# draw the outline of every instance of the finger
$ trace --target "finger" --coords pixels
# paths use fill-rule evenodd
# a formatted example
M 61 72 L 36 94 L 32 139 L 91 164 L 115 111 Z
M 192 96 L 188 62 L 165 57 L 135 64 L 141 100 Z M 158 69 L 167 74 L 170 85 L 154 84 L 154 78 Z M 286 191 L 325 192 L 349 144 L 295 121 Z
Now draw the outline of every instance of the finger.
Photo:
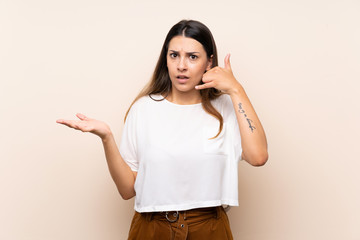
M 81 120 L 89 120 L 89 118 L 84 115 L 80 113 L 77 113 L 76 116 Z
M 59 119 L 55 121 L 57 122 L 55 123 L 59 123 L 61 124 L 65 121 L 63 119 Z
M 230 58 L 230 54 L 227 54 L 225 57 L 224 61 L 224 65 L 226 69 L 231 69 Z
M 79 129 L 78 124 L 77 126 L 76 121 L 72 120 L 68 120 L 60 119 L 56 121 L 56 122 L 67 126 L 71 128 L 78 129 Z
M 208 88 L 210 88 L 214 87 L 214 86 L 213 82 L 208 82 L 210 83 L 206 83 L 204 84 L 195 86 L 195 89 L 200 90 Z
M 215 78 L 216 80 L 217 75 L 219 72 L 220 68 L 216 67 L 203 74 L 202 81 L 205 83 L 213 81 Z
M 205 75 L 203 75 L 202 80 L 203 83 L 207 83 L 212 81 L 212 79 L 211 75 L 207 74 Z

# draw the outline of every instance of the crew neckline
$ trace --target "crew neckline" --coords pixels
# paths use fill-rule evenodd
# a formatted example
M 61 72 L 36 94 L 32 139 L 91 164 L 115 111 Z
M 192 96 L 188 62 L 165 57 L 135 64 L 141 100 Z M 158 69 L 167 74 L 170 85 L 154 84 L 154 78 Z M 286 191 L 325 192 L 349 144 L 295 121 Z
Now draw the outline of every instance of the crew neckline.
M 155 94 L 157 95 L 152 95 L 152 99 L 153 98 L 157 100 L 161 100 L 168 104 L 181 107 L 190 107 L 201 106 L 202 103 L 200 102 L 201 103 L 189 104 L 180 104 L 174 103 L 168 100 L 163 96 L 160 94 Z
M 177 106 L 191 107 L 192 106 L 199 106 L 203 103 L 199 102 L 201 103 L 189 104 L 180 104 L 174 103 L 170 101 L 165 98 L 164 97 L 164 101 L 169 104 Z

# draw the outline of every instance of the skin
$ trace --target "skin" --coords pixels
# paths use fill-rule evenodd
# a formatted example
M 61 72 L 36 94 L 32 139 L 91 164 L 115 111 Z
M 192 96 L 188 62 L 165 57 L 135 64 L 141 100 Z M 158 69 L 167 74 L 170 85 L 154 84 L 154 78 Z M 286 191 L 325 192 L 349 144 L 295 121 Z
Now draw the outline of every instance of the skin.
M 202 80 L 205 84 L 194 86 L 198 90 L 213 87 L 229 95 L 231 98 L 239 126 L 242 144 L 242 158 L 250 164 L 254 166 L 262 166 L 268 161 L 267 141 L 265 133 L 260 121 L 244 89 L 234 76 L 231 68 L 230 59 L 230 54 L 227 54 L 224 60 L 224 67 L 215 67 L 208 71 L 204 74 Z
M 172 85 L 172 91 L 166 99 L 172 102 L 179 104 L 192 104 L 201 102 L 201 98 L 199 90 L 213 87 L 227 94 L 231 97 L 239 126 L 242 143 L 242 158 L 250 164 L 254 166 L 261 166 L 265 164 L 268 158 L 267 143 L 265 133 L 258 117 L 245 91 L 240 83 L 235 78 L 232 71 L 230 61 L 230 54 L 226 55 L 224 62 L 224 67 L 215 67 L 210 69 L 212 62 L 212 57 L 208 58 L 202 44 L 194 39 L 183 36 L 177 36 L 170 40 L 167 57 L 167 64 Z M 190 77 L 185 83 L 180 83 L 176 76 L 183 75 Z M 202 80 L 205 84 L 199 85 Z
M 59 119 L 55 122 L 83 132 L 89 132 L 94 134 L 100 137 L 102 141 L 107 162 L 110 173 L 122 198 L 126 200 L 130 199 L 136 195 L 134 188 L 134 184 L 137 176 L 137 172 L 132 171 L 130 167 L 126 163 L 121 156 L 112 133 L 108 125 L 101 121 L 94 119 L 89 118 L 82 114 L 79 113 L 75 115 L 80 119 L 78 120 L 69 120 Z
M 170 78 L 172 85 L 172 90 L 166 99 L 174 103 L 181 104 L 193 104 L 201 102 L 201 97 L 199 91 L 195 89 L 195 86 L 199 84 L 203 76 L 204 72 L 210 70 L 212 63 L 212 58 L 208 59 L 206 52 L 201 43 L 191 38 L 181 36 L 173 37 L 169 43 L 167 55 L 167 65 Z M 188 77 L 185 82 L 177 77 L 182 75 Z
M 224 67 L 216 67 L 211 69 L 212 57 L 208 58 L 203 47 L 200 43 L 193 39 L 182 36 L 176 36 L 170 41 L 167 56 L 167 65 L 172 83 L 172 92 L 167 96 L 167 100 L 177 104 L 193 104 L 200 103 L 201 99 L 199 90 L 213 87 L 227 94 L 231 97 L 239 126 L 242 143 L 242 158 L 250 164 L 254 166 L 260 166 L 265 164 L 268 158 L 267 143 L 265 133 L 252 105 L 242 86 L 235 78 L 232 72 L 229 53 L 225 58 L 224 63 Z M 112 133 L 108 125 L 101 121 L 90 118 L 78 112 L 77 116 L 80 120 L 72 120 L 58 119 L 56 122 L 79 131 L 92 133 L 100 137 L 102 141 L 109 170 L 119 192 L 123 199 L 129 199 L 135 196 L 134 184 L 137 176 L 137 172 L 132 171 L 123 159 L 120 154 Z M 177 78 L 180 76 L 187 77 L 187 80 Z M 200 85 L 201 80 L 205 83 Z

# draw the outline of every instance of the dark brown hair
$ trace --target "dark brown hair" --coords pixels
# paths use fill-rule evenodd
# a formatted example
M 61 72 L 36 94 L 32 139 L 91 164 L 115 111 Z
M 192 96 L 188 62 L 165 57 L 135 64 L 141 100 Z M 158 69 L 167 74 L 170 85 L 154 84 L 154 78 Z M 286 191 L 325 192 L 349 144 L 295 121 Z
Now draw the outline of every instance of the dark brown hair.
M 166 97 L 171 92 L 172 86 L 167 67 L 167 55 L 169 43 L 174 36 L 183 36 L 194 39 L 201 43 L 206 52 L 208 60 L 212 57 L 212 68 L 218 66 L 218 59 L 216 46 L 211 32 L 205 25 L 198 21 L 192 20 L 182 20 L 172 27 L 166 37 L 156 66 L 152 77 L 148 84 L 146 85 L 132 103 L 125 116 L 125 120 L 132 105 L 140 98 L 147 95 L 151 96 L 153 94 L 160 94 Z M 223 128 L 223 117 L 213 106 L 210 101 L 219 97 L 222 93 L 218 90 L 213 88 L 204 89 L 199 91 L 202 98 L 202 106 L 205 111 L 219 120 L 219 130 L 215 138 L 220 134 Z

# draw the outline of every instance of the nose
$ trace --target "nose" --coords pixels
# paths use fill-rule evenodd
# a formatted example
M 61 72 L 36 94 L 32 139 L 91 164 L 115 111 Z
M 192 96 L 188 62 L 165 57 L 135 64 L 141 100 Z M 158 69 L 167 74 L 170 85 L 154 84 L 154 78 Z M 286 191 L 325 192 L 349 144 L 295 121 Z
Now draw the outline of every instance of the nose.
M 186 70 L 187 69 L 187 65 L 186 60 L 183 56 L 182 58 L 179 58 L 178 67 L 177 65 L 178 70 L 182 72 Z

